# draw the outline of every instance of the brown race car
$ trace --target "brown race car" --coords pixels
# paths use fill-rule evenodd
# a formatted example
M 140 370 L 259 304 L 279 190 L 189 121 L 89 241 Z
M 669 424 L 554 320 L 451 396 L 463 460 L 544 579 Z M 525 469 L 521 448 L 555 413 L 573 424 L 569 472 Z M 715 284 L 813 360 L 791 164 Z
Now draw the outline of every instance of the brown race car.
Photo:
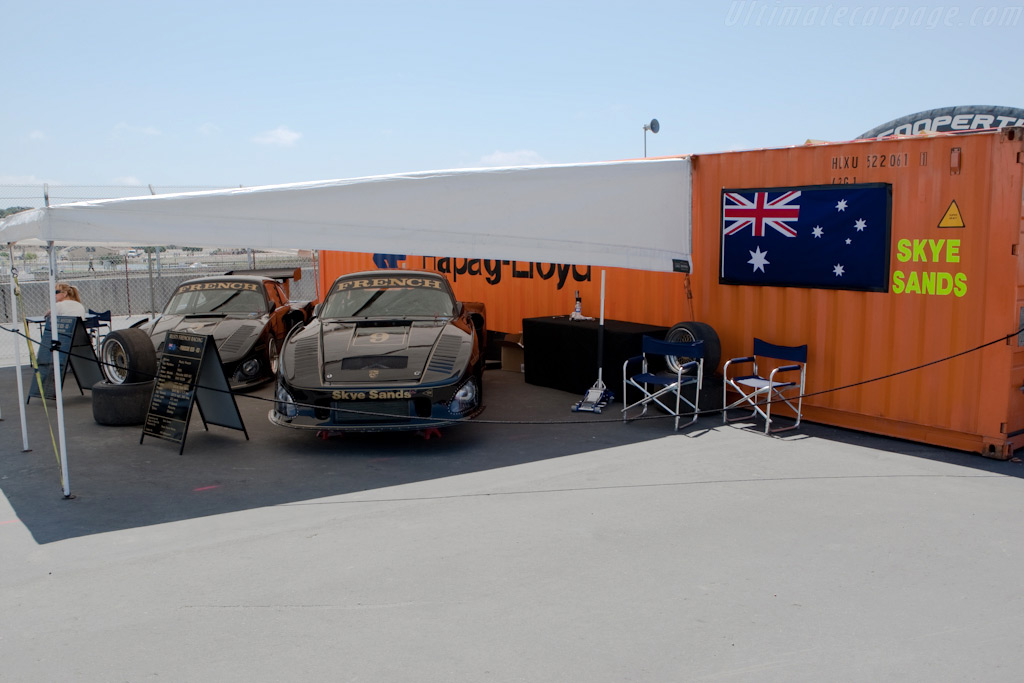
M 120 384 L 147 381 L 155 376 L 167 331 L 178 331 L 213 336 L 229 384 L 234 390 L 255 387 L 271 380 L 276 376 L 280 347 L 291 329 L 312 319 L 313 302 L 290 302 L 284 283 L 295 271 L 283 269 L 277 276 L 229 274 L 191 279 L 179 285 L 162 313 L 151 321 L 143 321 L 132 328 L 111 332 L 104 340 L 100 353 L 104 375 L 111 384 Z

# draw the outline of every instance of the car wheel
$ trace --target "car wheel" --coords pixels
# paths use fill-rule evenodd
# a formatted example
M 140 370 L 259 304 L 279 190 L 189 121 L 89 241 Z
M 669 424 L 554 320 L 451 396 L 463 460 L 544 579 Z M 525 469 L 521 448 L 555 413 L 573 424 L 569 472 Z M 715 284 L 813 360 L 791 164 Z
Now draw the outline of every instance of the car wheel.
M 276 378 L 278 370 L 279 358 L 279 349 L 277 341 L 273 336 L 268 341 L 267 351 L 268 365 L 270 374 Z
M 118 385 L 143 382 L 154 379 L 157 373 L 156 352 L 148 334 L 142 330 L 133 328 L 109 332 L 101 347 L 101 362 L 103 374 L 109 383 Z
M 665 341 L 676 342 L 687 342 L 704 341 L 704 369 L 707 376 L 716 373 L 721 357 L 721 343 L 715 330 L 709 324 L 693 321 L 686 321 L 675 324 L 668 332 L 665 337 Z M 666 362 L 669 369 L 673 372 L 678 372 L 679 366 L 688 362 L 689 358 L 666 357 Z
M 150 404 L 155 380 L 135 383 L 115 384 L 103 381 L 94 384 L 91 391 L 91 397 L 94 420 L 101 425 L 117 426 L 138 425 L 144 422 Z

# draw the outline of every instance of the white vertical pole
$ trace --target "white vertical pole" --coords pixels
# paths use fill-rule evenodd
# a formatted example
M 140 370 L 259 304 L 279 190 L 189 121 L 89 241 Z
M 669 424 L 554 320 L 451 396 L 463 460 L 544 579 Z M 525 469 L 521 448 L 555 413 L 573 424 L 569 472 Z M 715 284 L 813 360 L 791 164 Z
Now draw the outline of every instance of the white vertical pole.
M 56 400 L 63 493 L 65 498 L 70 498 L 70 488 L 65 428 L 59 353 L 55 347 L 52 353 L 52 370 Z M 59 340 L 57 321 L 55 290 L 56 284 L 56 254 L 53 241 L 48 241 L 47 246 L 49 261 L 49 280 L 50 318 L 51 340 L 55 341 Z M 71 349 L 64 349 L 64 353 L 70 353 Z M 44 396 L 42 400 L 46 400 Z
M 155 294 L 153 262 L 153 253 L 147 250 L 147 258 L 149 282 L 150 304 L 150 315 L 155 315 L 156 311 L 155 300 Z
M 598 358 L 599 365 L 598 376 L 598 383 L 604 390 L 603 377 L 603 350 L 604 334 L 605 312 L 605 293 L 606 271 L 602 270 L 601 275 L 600 317 L 599 319 Z
M 319 250 L 317 249 L 312 250 L 313 258 L 313 272 L 315 289 L 316 301 L 321 301 L 320 297 L 319 276 Z
M 22 374 L 22 366 L 20 352 L 22 341 L 19 335 L 15 334 L 16 338 L 15 351 L 15 364 L 23 442 L 23 452 L 30 451 L 27 434 L 27 422 L 25 408 L 25 398 Z M 10 285 L 12 305 L 12 331 L 16 333 L 19 331 L 19 315 L 17 294 L 15 284 L 15 277 L 17 270 L 14 263 L 13 243 L 8 243 L 9 255 L 11 267 L 11 280 Z

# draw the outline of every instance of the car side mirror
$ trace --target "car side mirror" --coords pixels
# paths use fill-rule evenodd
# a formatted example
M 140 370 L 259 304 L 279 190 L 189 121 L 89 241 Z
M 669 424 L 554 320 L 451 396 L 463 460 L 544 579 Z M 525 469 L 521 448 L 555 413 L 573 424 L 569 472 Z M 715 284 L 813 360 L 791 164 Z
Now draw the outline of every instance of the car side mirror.
M 313 309 L 313 317 L 319 317 L 322 307 L 323 303 L 319 304 L 316 304 Z

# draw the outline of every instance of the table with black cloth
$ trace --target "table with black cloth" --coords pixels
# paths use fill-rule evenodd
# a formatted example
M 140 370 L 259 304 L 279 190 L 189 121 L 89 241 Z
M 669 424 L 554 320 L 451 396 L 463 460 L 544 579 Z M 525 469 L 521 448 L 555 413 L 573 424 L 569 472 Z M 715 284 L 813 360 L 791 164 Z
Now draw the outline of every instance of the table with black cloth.
M 561 390 L 582 395 L 596 383 L 598 375 L 598 344 L 600 324 L 598 320 L 573 320 L 568 316 L 525 318 L 522 323 L 525 375 L 527 383 Z M 638 323 L 606 319 L 604 325 L 602 375 L 605 385 L 615 396 L 615 400 L 621 400 L 622 384 L 622 366 L 626 359 L 641 354 L 643 335 L 662 339 L 669 328 Z

